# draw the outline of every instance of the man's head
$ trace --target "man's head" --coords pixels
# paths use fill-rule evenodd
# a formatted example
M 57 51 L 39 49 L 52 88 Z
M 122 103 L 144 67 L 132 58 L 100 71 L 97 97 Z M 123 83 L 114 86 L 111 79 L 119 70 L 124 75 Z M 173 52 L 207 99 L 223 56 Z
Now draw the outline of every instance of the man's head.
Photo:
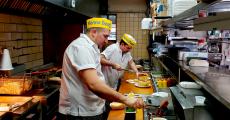
M 130 51 L 134 46 L 135 44 L 136 46 L 136 40 L 130 35 L 125 33 L 122 37 L 120 43 L 120 47 L 123 53 L 126 53 Z
M 109 37 L 112 24 L 112 21 L 105 18 L 92 18 L 87 20 L 87 33 L 92 40 L 100 47 L 98 48 L 102 48 L 108 41 L 108 37 Z

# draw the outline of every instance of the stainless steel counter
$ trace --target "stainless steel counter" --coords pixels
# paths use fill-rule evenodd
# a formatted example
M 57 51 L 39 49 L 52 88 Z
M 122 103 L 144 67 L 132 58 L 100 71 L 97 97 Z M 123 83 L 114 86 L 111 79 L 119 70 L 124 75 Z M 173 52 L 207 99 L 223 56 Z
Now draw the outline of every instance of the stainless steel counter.
M 199 84 L 207 91 L 213 96 L 227 107 L 230 109 L 230 71 L 226 69 L 221 69 L 210 67 L 195 67 L 187 66 L 184 62 L 180 61 L 179 64 L 184 70 L 189 75 Z
M 188 66 L 185 62 L 172 60 L 174 62 L 177 64 L 178 64 L 179 68 L 189 75 L 195 81 L 199 84 L 209 93 L 214 97 L 220 102 L 223 104 L 230 110 L 230 70 L 211 67 L 194 67 Z M 161 60 L 160 58 L 159 60 Z

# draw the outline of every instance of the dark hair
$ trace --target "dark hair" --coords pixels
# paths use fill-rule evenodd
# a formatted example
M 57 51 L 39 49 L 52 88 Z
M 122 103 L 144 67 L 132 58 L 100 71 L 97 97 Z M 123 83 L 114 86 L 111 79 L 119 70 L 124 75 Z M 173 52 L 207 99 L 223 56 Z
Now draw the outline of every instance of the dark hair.
M 121 38 L 120 45 L 123 43 L 125 45 L 129 45 L 122 39 Z

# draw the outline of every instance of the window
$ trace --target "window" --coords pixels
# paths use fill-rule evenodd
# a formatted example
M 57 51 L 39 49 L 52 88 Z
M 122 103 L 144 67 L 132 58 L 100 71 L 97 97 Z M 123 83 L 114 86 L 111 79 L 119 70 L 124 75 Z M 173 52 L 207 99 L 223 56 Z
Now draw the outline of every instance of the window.
M 110 37 L 109 35 L 108 40 L 112 40 L 116 41 L 116 15 L 110 14 L 106 14 L 108 15 L 102 15 L 100 16 L 111 20 L 112 20 L 112 27 Z

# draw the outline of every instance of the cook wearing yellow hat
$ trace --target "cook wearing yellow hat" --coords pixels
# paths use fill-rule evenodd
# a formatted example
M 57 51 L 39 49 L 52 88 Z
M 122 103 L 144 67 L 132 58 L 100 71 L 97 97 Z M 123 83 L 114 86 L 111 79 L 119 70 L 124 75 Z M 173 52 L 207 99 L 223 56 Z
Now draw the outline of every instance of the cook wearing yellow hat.
M 121 40 L 117 43 L 115 43 L 107 47 L 101 54 L 101 64 L 103 65 L 102 70 L 103 73 L 107 82 L 111 87 L 116 88 L 117 82 L 123 75 L 124 72 L 122 68 L 132 69 L 136 73 L 137 79 L 138 77 L 138 71 L 136 66 L 133 60 L 133 58 L 130 52 L 135 45 L 136 44 L 136 40 L 130 34 L 126 34 L 126 32 L 121 38 Z
M 87 29 L 87 34 L 90 39 L 95 43 L 97 44 L 99 48 L 103 48 L 103 46 L 105 46 L 108 42 L 108 37 L 109 37 L 112 24 L 112 21 L 108 19 L 104 18 L 91 18 L 86 21 Z
M 136 41 L 135 38 L 130 35 L 125 33 L 122 37 L 121 39 L 129 46 L 131 47 L 135 47 L 133 46 L 136 45 Z
M 112 25 L 112 21 L 108 19 L 104 18 L 91 18 L 87 20 L 87 29 L 92 28 L 103 28 L 111 30 Z
M 63 56 L 63 65 L 62 70 L 64 71 L 62 75 L 63 79 L 61 79 L 60 96 L 59 101 L 60 101 L 57 118 L 59 120 L 63 120 L 67 118 L 76 119 L 80 118 L 86 120 L 91 120 L 92 118 L 95 120 L 102 120 L 104 117 L 105 99 L 112 101 L 117 101 L 121 102 L 125 104 L 129 107 L 140 108 L 144 106 L 144 102 L 140 98 L 133 100 L 128 99 L 127 97 L 119 93 L 113 89 L 106 85 L 105 79 L 101 69 L 100 57 L 101 57 L 99 48 L 103 46 L 108 40 L 108 35 L 109 37 L 112 22 L 110 20 L 103 18 L 92 18 L 87 20 L 87 29 L 86 34 L 82 34 L 77 38 L 70 43 L 66 49 Z M 75 102 L 69 102 L 73 100 Z M 87 95 L 84 94 L 87 93 Z

